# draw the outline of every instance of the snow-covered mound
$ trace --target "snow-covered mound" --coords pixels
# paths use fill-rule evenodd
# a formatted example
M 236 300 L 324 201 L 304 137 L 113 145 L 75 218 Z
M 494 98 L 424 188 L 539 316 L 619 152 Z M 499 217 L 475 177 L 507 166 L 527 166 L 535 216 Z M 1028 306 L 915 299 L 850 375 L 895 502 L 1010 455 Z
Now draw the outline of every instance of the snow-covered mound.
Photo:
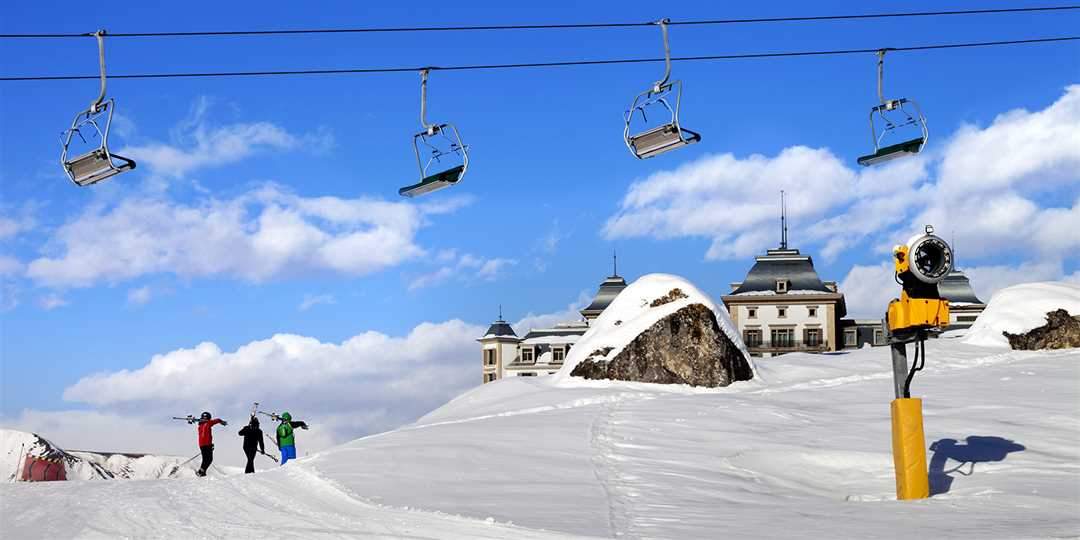
M 787 354 L 758 365 L 761 377 L 719 389 L 606 381 L 598 386 L 564 386 L 552 377 L 510 378 L 479 386 L 410 426 L 348 443 L 257 474 L 208 479 L 135 482 L 65 482 L 0 485 L 0 521 L 4 538 L 222 537 L 233 538 L 572 538 L 582 536 L 611 538 L 968 538 L 991 539 L 1075 537 L 1080 527 L 1080 445 L 1080 412 L 1070 405 L 1080 401 L 1080 351 L 990 351 L 954 340 L 928 341 L 926 367 L 913 380 L 912 393 L 922 398 L 933 497 L 922 501 L 895 501 L 889 408 L 893 393 L 889 347 L 877 347 L 830 355 Z M 109 501 L 108 510 L 86 501 Z
M 628 285 L 590 325 L 589 330 L 579 339 L 566 357 L 562 367 L 551 379 L 566 384 L 579 384 L 581 379 L 571 379 L 570 374 L 577 365 L 597 350 L 611 348 L 605 357 L 614 358 L 640 334 L 665 317 L 691 304 L 702 304 L 714 313 L 720 328 L 741 351 L 754 371 L 754 365 L 748 352 L 726 309 L 717 306 L 711 298 L 684 278 L 675 275 L 656 273 L 645 275 Z M 655 301 L 664 297 L 675 289 L 680 289 L 684 296 L 656 306 L 652 305 Z
M 26 455 L 59 459 L 64 463 L 68 480 L 139 479 L 183 478 L 195 478 L 194 468 L 198 466 L 198 458 L 185 464 L 187 457 L 72 451 L 65 451 L 37 434 L 7 429 L 0 429 L 0 481 L 16 482 Z M 228 471 L 212 465 L 208 474 L 212 476 L 224 476 Z
M 1046 323 L 1046 313 L 1063 308 L 1073 316 L 1080 315 L 1080 285 L 1063 282 L 1039 282 L 1014 285 L 1000 290 L 993 295 L 986 308 L 979 316 L 967 333 L 963 340 L 967 344 L 980 346 L 1010 348 L 1008 341 L 1001 333 L 1005 331 L 1013 334 L 1027 332 Z

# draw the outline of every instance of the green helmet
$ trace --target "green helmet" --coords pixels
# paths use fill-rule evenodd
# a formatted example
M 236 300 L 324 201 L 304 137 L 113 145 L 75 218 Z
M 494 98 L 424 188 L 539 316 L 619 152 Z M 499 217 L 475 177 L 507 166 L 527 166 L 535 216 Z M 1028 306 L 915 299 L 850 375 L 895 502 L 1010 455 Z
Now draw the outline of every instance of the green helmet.
M 291 421 L 292 417 L 290 413 L 288 412 L 283 412 L 280 416 L 281 419 L 285 421 Z

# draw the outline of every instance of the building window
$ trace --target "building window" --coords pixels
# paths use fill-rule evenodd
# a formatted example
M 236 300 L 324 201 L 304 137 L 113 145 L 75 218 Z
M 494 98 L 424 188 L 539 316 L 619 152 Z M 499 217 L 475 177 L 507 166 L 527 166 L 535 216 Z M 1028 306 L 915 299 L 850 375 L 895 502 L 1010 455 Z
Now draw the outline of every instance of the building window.
M 520 377 L 532 377 L 536 376 L 536 372 L 522 372 L 517 375 Z
M 532 347 L 523 347 L 521 351 L 521 359 L 523 363 L 534 363 L 534 351 Z
M 794 329 L 771 329 L 771 345 L 774 347 L 786 348 L 794 346 Z
M 785 279 L 776 279 L 776 293 L 784 293 L 788 292 L 789 288 L 789 280 Z
M 560 347 L 552 349 L 552 363 L 562 363 L 564 359 L 565 355 L 563 348 Z
M 496 374 L 492 373 L 489 373 L 484 375 L 484 383 L 492 382 L 492 381 L 496 380 Z
M 822 333 L 820 328 L 809 328 L 804 330 L 804 339 L 806 347 L 818 347 L 822 345 Z
M 751 330 L 744 330 L 744 342 L 747 347 L 757 347 L 761 345 L 762 335 L 761 330 L 757 329 Z
M 977 318 L 977 316 L 957 316 L 957 321 L 960 322 L 974 322 Z
M 855 329 L 849 329 L 845 331 L 845 347 L 857 347 L 857 334 Z
M 779 318 L 786 318 L 787 307 L 778 307 L 777 309 Z
M 817 316 L 817 306 L 811 306 L 809 307 L 808 308 L 808 316 L 811 318 L 816 318 Z
M 492 366 L 496 364 L 496 351 L 493 349 L 486 349 L 483 351 L 484 355 L 484 365 Z
M 748 307 L 747 310 L 748 314 L 748 318 L 752 319 L 756 318 L 757 312 L 757 308 L 755 307 Z
M 885 342 L 883 329 L 874 329 L 874 345 L 883 345 Z

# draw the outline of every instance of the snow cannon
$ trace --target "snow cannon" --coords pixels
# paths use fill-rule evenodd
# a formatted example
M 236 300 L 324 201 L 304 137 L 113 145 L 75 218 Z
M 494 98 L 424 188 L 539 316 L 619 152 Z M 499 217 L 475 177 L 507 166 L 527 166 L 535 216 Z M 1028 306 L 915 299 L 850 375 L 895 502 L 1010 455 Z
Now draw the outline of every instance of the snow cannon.
M 887 324 L 891 348 L 895 398 L 891 403 L 892 440 L 897 499 L 921 499 L 929 496 L 929 490 L 921 400 L 910 396 L 911 382 L 916 372 L 924 367 L 926 358 L 925 341 L 929 335 L 939 333 L 947 327 L 950 319 L 948 301 L 940 296 L 937 285 L 953 270 L 953 251 L 946 241 L 935 235 L 932 225 L 926 225 L 924 234 L 915 235 L 906 244 L 894 248 L 893 253 L 897 281 L 902 287 L 900 297 L 891 301 L 887 309 Z M 908 343 L 914 343 L 915 357 L 909 369 L 906 348 Z
M 896 278 L 902 287 L 900 298 L 892 300 L 888 307 L 888 327 L 892 337 L 907 338 L 913 341 L 922 333 L 942 331 L 949 323 L 949 310 L 947 300 L 941 298 L 937 286 L 953 269 L 953 251 L 946 241 L 933 234 L 934 228 L 927 224 L 924 233 L 911 238 L 907 244 L 895 247 L 893 251 Z

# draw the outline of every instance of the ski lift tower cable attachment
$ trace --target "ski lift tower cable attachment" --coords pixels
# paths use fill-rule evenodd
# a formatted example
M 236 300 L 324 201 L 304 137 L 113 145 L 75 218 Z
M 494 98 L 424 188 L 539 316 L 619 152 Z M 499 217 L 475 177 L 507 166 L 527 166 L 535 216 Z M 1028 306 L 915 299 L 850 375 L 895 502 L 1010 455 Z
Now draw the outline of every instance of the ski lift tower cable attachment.
M 625 143 L 634 156 L 640 159 L 649 158 L 700 141 L 702 135 L 681 126 L 679 117 L 682 89 L 682 80 L 670 80 L 671 66 L 671 57 L 668 36 L 668 25 L 670 20 L 665 18 L 654 23 L 660 27 L 662 33 L 665 63 L 665 70 L 663 78 L 655 83 L 647 90 L 637 95 L 625 116 L 624 139 Z M 661 106 L 670 114 L 670 122 L 631 135 L 632 120 L 639 111 L 643 122 L 647 122 L 646 107 Z M 675 105 L 671 107 L 669 100 L 674 93 Z
M 102 29 L 92 34 L 97 39 L 99 54 L 100 80 L 100 93 L 87 110 L 80 112 L 74 117 L 71 127 L 65 131 L 61 138 L 62 144 L 61 162 L 70 180 L 77 186 L 89 186 L 136 167 L 136 163 L 132 160 L 110 152 L 107 144 L 115 105 L 114 98 L 106 99 L 106 74 L 104 44 L 104 38 L 106 31 Z M 74 135 L 78 135 L 81 141 L 86 141 L 83 129 L 91 130 L 91 136 L 99 139 L 98 146 L 69 160 L 68 155 Z M 104 120 L 104 128 L 100 125 Z

